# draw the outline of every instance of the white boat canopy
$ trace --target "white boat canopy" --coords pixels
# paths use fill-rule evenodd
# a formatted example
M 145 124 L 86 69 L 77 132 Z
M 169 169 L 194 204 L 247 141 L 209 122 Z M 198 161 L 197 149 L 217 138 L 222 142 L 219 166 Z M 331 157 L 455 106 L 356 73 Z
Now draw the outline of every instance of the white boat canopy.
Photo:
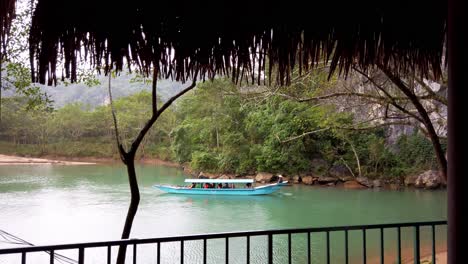
M 185 179 L 185 183 L 254 183 L 254 180 L 252 179 Z

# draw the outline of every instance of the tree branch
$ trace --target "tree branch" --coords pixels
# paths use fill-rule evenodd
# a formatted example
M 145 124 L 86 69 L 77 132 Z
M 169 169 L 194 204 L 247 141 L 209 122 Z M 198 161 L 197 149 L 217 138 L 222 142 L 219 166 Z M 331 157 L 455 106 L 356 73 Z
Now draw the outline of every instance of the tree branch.
M 326 128 L 324 128 L 308 132 L 306 132 L 300 135 L 292 137 L 282 141 L 279 142 L 284 143 L 285 143 L 301 138 L 311 134 L 313 134 L 328 130 L 331 129 L 328 127 Z
M 140 132 L 137 137 L 133 142 L 131 148 L 129 152 L 135 154 L 144 137 L 149 130 L 161 114 L 178 98 L 194 88 L 196 85 L 196 81 L 198 74 L 198 72 L 196 72 L 192 84 L 169 99 L 160 109 L 156 111 L 148 121 Z M 153 91 L 155 91 L 156 82 L 153 82 Z M 153 76 L 154 79 L 157 76 Z M 153 75 L 156 73 L 155 71 Z
M 409 98 L 414 106 L 417 110 L 421 118 L 421 122 L 426 128 L 432 143 L 434 147 L 435 153 L 439 163 L 441 172 L 444 180 L 446 181 L 447 177 L 447 161 L 444 154 L 441 144 L 427 111 L 421 103 L 411 91 L 405 83 L 388 68 L 381 65 L 377 65 L 380 69 L 392 82 L 395 85 Z
M 409 122 L 388 122 L 386 123 L 378 124 L 373 126 L 361 127 L 338 127 L 340 126 L 332 127 L 336 129 L 348 130 L 361 131 L 374 129 L 387 126 L 396 125 L 411 126 L 415 126 Z
M 340 158 L 340 159 L 344 164 L 353 177 L 356 178 L 356 177 L 352 170 L 349 166 L 347 162 L 341 157 Z M 359 168 L 360 170 L 360 167 Z
M 362 175 L 361 167 L 360 162 L 360 160 L 356 150 L 350 139 L 343 137 L 346 142 L 350 145 L 356 160 L 358 168 L 359 177 L 363 176 Z M 353 175 L 354 177 L 354 175 L 348 166 L 347 166 L 349 170 L 350 170 Z
M 355 67 L 352 68 L 359 73 L 372 83 L 373 85 L 385 94 L 385 96 L 389 98 L 392 105 L 404 113 L 408 114 L 422 123 L 424 123 L 424 120 L 419 116 L 411 112 L 402 106 L 397 103 L 395 99 L 387 90 L 377 83 L 374 79 L 369 76 L 364 72 Z
M 153 116 L 156 115 L 157 111 L 157 81 L 158 71 L 157 66 L 155 63 L 153 72 L 152 89 L 152 114 Z
M 415 77 L 416 82 L 427 92 L 429 93 L 427 100 L 428 99 L 432 99 L 437 101 L 445 105 L 446 106 L 448 106 L 448 100 L 444 97 L 439 95 L 432 90 L 430 86 L 425 83 L 422 79 Z
M 126 152 L 121 142 L 121 138 L 119 132 L 118 126 L 113 100 L 111 89 L 111 80 L 112 74 L 110 71 L 109 73 L 108 90 L 110 103 L 114 126 L 116 139 L 117 146 L 121 160 L 126 164 L 125 156 Z
M 302 102 L 304 102 L 316 100 L 322 100 L 331 98 L 336 97 L 342 97 L 346 96 L 348 97 L 353 96 L 367 98 L 385 101 L 387 100 L 385 97 L 377 96 L 369 94 L 353 92 L 338 92 L 336 93 L 319 96 L 308 98 L 301 99 L 297 99 L 297 101 Z

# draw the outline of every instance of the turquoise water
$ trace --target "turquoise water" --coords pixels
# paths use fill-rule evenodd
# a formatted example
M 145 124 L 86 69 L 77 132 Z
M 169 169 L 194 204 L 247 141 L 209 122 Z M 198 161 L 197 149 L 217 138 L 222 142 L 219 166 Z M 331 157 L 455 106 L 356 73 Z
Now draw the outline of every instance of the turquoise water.
M 314 187 L 300 185 L 287 187 L 272 195 L 239 197 L 231 196 L 195 196 L 166 194 L 151 187 L 155 184 L 183 184 L 184 175 L 179 169 L 150 165 L 137 167 L 141 196 L 141 202 L 130 237 L 141 238 L 208 233 L 270 229 L 389 223 L 440 220 L 446 220 L 446 191 L 407 190 L 403 191 L 369 190 L 348 190 L 336 188 Z M 0 166 L 0 228 L 37 245 L 119 239 L 128 207 L 129 191 L 126 172 L 123 166 L 98 165 L 88 166 L 60 166 L 43 165 L 39 166 Z M 311 250 L 313 263 L 323 263 L 325 259 L 325 233 L 311 236 L 312 245 Z M 302 263 L 306 260 L 305 233 L 292 236 L 293 263 Z M 245 263 L 245 238 L 230 239 L 230 263 Z M 332 263 L 343 263 L 343 233 L 335 232 L 330 234 Z M 251 242 L 251 263 L 262 263 L 266 254 L 266 237 L 254 237 Z M 358 232 L 350 232 L 350 258 L 356 263 L 362 263 L 362 235 Z M 185 263 L 202 263 L 201 240 L 185 244 Z M 224 240 L 208 241 L 209 263 L 224 262 Z M 170 243 L 162 245 L 162 263 L 177 263 L 179 259 L 179 244 Z M 286 263 L 286 236 L 274 236 L 275 263 Z M 369 231 L 367 235 L 368 257 L 370 263 L 377 257 L 379 246 L 377 231 Z M 396 230 L 385 230 L 385 241 L 388 263 L 393 263 L 395 247 Z M 156 256 L 155 245 L 138 247 L 138 259 L 143 263 L 152 263 Z M 411 258 L 412 229 L 404 229 L 402 235 L 406 258 Z M 101 256 L 105 255 L 105 248 L 86 251 L 87 261 L 94 263 L 102 263 Z M 445 228 L 437 228 L 438 250 L 444 249 Z M 429 232 L 423 228 L 422 235 L 424 253 L 428 248 Z M 13 256 L 2 256 L 0 263 L 16 263 Z M 29 260 L 47 258 L 46 253 L 36 253 Z M 62 252 L 68 256 L 76 257 L 76 252 Z M 0 247 L 12 246 L 0 241 Z

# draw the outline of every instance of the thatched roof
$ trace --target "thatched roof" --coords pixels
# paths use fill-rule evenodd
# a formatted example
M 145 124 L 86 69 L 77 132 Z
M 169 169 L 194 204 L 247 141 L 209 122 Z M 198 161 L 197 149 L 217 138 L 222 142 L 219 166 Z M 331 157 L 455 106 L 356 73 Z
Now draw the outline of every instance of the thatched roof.
M 0 51 L 4 51 L 3 50 L 6 44 L 6 35 L 10 28 L 12 19 L 14 18 L 14 14 L 16 1 L 14 0 L 0 0 Z
M 122 5 L 112 0 L 82 0 L 78 1 L 48 0 L 39 0 L 33 19 L 30 42 L 34 80 L 43 83 L 47 80 L 51 83 L 62 76 L 56 76 L 57 61 L 63 57 L 64 75 L 76 81 L 76 62 L 86 56 L 93 65 L 105 70 L 111 65 L 121 71 L 125 59 L 134 63 L 145 73 L 149 73 L 151 65 L 158 65 L 162 77 L 185 81 L 197 72 L 201 77 L 212 77 L 216 74 L 229 74 L 235 81 L 244 80 L 257 82 L 261 79 L 256 71 L 276 69 L 279 83 L 288 82 L 291 71 L 295 66 L 305 70 L 320 61 L 329 60 L 332 69 L 346 73 L 352 64 L 365 68 L 378 64 L 392 67 L 398 72 L 414 69 L 421 74 L 439 76 L 447 19 L 447 3 L 443 0 L 396 0 L 368 1 L 330 0 L 313 1 L 291 0 L 277 4 L 264 0 L 248 0 L 228 1 L 204 0 L 200 1 L 186 0 L 157 1 L 153 0 L 131 0 Z

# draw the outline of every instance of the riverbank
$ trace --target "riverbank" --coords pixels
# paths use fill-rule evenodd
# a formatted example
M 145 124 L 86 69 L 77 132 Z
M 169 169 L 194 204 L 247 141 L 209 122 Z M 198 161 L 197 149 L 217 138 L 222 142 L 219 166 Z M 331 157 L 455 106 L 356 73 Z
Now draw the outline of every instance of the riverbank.
M 29 165 L 48 164 L 53 165 L 51 164 L 58 165 L 89 165 L 96 164 L 96 162 L 84 161 L 78 161 L 62 160 L 56 159 L 38 158 L 22 157 L 16 156 L 12 156 L 0 154 L 0 166 L 3 165 Z
M 308 185 L 317 185 L 329 187 L 337 187 L 347 189 L 356 189 L 379 188 L 394 190 L 398 190 L 406 187 L 410 187 L 428 189 L 437 189 L 446 187 L 439 181 L 438 171 L 427 171 L 418 175 L 411 175 L 404 178 L 383 177 L 375 179 L 370 179 L 366 177 L 354 177 L 347 173 L 347 171 L 339 168 L 332 167 L 327 176 L 299 175 L 295 175 L 283 176 L 283 180 L 289 181 L 290 183 Z M 120 160 L 116 158 L 106 157 L 64 157 L 60 156 L 44 155 L 37 157 L 24 157 L 16 155 L 8 155 L 0 154 L 0 165 L 27 165 L 44 164 L 67 165 L 113 164 L 122 164 Z M 155 158 L 141 158 L 136 160 L 136 163 L 158 165 L 182 169 L 185 173 L 190 175 L 195 178 L 208 178 L 212 179 L 219 178 L 225 179 L 244 178 L 251 178 L 260 183 L 270 183 L 278 181 L 280 174 L 262 172 L 246 175 L 200 172 L 192 170 L 189 165 Z
M 117 159 L 109 158 L 83 157 L 60 157 L 52 156 L 30 157 L 23 157 L 19 156 L 9 155 L 0 154 L 0 165 L 34 165 L 43 164 L 66 165 L 85 165 L 102 164 L 106 164 L 121 163 L 121 161 Z M 177 163 L 153 158 L 145 158 L 136 161 L 143 164 L 163 165 L 161 166 L 174 167 L 178 168 L 182 166 Z

